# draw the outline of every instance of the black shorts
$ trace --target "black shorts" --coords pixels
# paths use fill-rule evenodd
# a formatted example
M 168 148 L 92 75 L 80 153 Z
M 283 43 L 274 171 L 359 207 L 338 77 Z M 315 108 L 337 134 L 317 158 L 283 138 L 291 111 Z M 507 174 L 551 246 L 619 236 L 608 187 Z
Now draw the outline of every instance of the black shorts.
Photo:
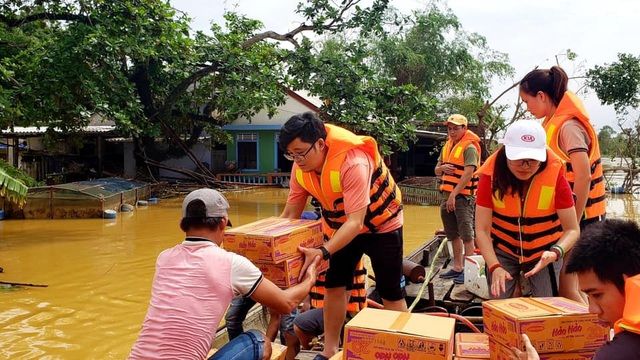
M 385 233 L 367 233 L 358 235 L 346 246 L 332 255 L 326 278 L 326 288 L 348 287 L 353 281 L 354 272 L 357 264 L 363 254 L 367 254 L 371 260 L 372 267 L 376 277 L 376 287 L 384 300 L 396 301 L 404 298 L 400 284 L 402 273 L 403 238 L 401 226 L 399 229 Z

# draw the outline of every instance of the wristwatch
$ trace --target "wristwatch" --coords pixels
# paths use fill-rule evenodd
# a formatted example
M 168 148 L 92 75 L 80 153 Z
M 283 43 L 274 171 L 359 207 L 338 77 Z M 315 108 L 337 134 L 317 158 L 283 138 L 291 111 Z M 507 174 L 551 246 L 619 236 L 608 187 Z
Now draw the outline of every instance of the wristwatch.
M 319 249 L 321 250 L 322 254 L 323 261 L 324 260 L 329 260 L 331 257 L 331 255 L 329 251 L 323 246 L 322 245 Z

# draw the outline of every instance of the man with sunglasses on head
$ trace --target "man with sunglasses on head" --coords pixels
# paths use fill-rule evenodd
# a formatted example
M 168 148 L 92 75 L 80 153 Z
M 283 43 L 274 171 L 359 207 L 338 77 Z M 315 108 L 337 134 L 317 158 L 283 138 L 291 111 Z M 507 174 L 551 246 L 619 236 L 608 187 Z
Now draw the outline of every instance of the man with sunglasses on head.
M 474 241 L 475 237 L 474 230 L 475 195 L 478 178 L 473 175 L 479 165 L 480 153 L 480 139 L 477 135 L 467 128 L 468 122 L 465 116 L 458 114 L 453 114 L 446 120 L 448 139 L 443 147 L 437 164 L 434 171 L 437 177 L 441 177 L 440 190 L 444 197 L 441 207 L 441 216 L 445 232 L 453 248 L 453 267 L 439 277 L 446 279 L 453 279 L 455 284 L 464 284 L 464 255 L 472 255 L 475 249 Z
M 402 228 L 403 222 L 401 194 L 382 158 L 375 140 L 367 136 L 359 136 L 341 127 L 323 123 L 315 114 L 308 112 L 291 117 L 284 125 L 280 133 L 280 146 L 285 152 L 285 156 L 294 162 L 291 175 L 289 196 L 282 217 L 299 218 L 306 205 L 308 196 L 314 197 L 321 203 L 323 231 L 326 243 L 318 249 L 300 248 L 306 258 L 303 270 L 317 255 L 331 262 L 326 275 L 324 306 L 325 346 L 323 352 L 316 356 L 315 360 L 328 359 L 338 351 L 340 331 L 344 323 L 348 298 L 356 267 L 363 254 L 369 255 L 376 278 L 376 284 L 386 309 L 402 311 L 407 310 L 400 283 L 402 272 Z

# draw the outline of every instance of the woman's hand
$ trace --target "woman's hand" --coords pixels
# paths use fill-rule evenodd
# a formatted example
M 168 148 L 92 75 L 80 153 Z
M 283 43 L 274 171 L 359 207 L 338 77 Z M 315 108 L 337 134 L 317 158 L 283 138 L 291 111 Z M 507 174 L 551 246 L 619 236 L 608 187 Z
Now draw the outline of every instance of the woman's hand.
M 556 261 L 558 260 L 558 256 L 555 252 L 551 251 L 544 251 L 539 261 L 535 266 L 533 269 L 526 273 L 525 274 L 525 278 L 528 278 L 536 274 L 547 266 L 551 263 Z
M 502 267 L 497 267 L 491 274 L 492 278 L 491 285 L 491 293 L 494 298 L 498 298 L 500 295 L 506 291 L 506 284 L 505 284 L 507 280 L 513 280 L 512 276 Z

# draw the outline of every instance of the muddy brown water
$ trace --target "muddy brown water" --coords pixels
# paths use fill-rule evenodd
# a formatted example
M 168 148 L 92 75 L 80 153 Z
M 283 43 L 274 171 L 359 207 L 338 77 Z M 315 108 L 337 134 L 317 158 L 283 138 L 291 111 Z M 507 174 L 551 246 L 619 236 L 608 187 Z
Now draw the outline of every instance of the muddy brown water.
M 0 266 L 5 270 L 0 275 L 0 281 L 47 284 L 46 288 L 14 288 L 0 287 L 0 359 L 122 359 L 126 357 L 139 331 L 148 304 L 155 260 L 161 251 L 181 241 L 183 236 L 178 227 L 181 199 L 172 199 L 127 213 L 119 213 L 116 220 L 89 219 L 77 220 L 0 220 Z M 281 213 L 288 190 L 271 188 L 227 193 L 231 205 L 230 218 L 236 226 Z M 405 206 L 404 253 L 409 253 L 432 236 L 441 225 L 438 207 L 414 206 Z M 640 218 L 640 202 L 629 196 L 615 196 L 610 201 L 610 217 Z

